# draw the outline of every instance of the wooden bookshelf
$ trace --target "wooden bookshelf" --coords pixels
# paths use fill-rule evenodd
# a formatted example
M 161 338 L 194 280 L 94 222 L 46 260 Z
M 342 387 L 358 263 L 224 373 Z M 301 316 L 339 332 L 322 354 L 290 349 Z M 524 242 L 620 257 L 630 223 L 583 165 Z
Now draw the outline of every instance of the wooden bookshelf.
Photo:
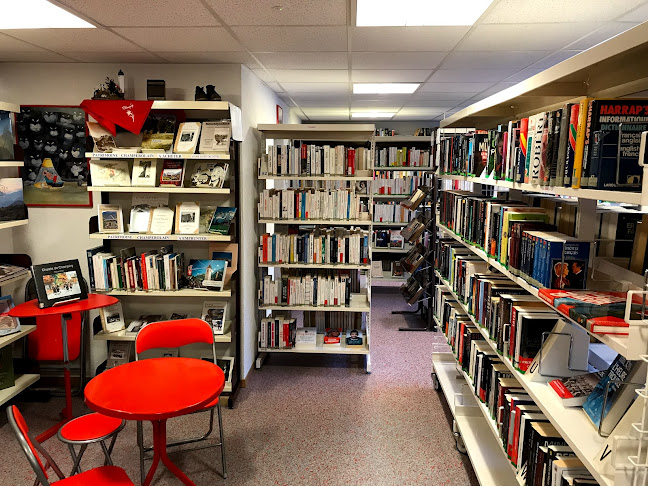
M 15 376 L 15 385 L 8 388 L 0 390 L 0 406 L 7 402 L 36 382 L 40 378 L 40 374 L 24 374 Z M 0 337 L 0 348 L 8 346 L 25 337 L 36 330 L 36 325 L 21 325 L 21 330 L 15 333 Z
M 0 230 L 2 229 L 6 229 L 21 226 L 28 224 L 28 219 L 23 219 L 25 220 L 10 221 L 4 222 L 0 222 Z
M 259 224 L 291 225 L 318 225 L 334 227 L 337 226 L 371 226 L 372 222 L 368 220 L 334 220 L 312 219 L 258 219 Z
M 230 160 L 230 154 L 228 153 L 189 154 L 173 153 L 154 153 L 126 152 L 122 153 L 118 152 L 114 153 L 96 152 L 86 153 L 86 158 L 97 159 L 175 159 L 198 160 Z
M 229 188 L 217 189 L 193 187 L 176 187 L 172 186 L 168 187 L 161 186 L 153 187 L 127 186 L 120 187 L 98 186 L 88 186 L 87 190 L 91 192 L 116 193 L 157 193 L 180 194 L 205 194 L 215 196 L 228 196 L 232 193 Z
M 0 161 L 0 168 L 23 167 L 24 165 L 24 161 L 21 161 L 15 160 L 13 161 Z
M 126 240 L 149 241 L 203 241 L 226 242 L 230 242 L 235 238 L 231 235 L 206 234 L 188 235 L 177 234 L 163 235 L 146 234 L 128 233 L 92 233 L 89 235 L 90 239 L 105 240 Z

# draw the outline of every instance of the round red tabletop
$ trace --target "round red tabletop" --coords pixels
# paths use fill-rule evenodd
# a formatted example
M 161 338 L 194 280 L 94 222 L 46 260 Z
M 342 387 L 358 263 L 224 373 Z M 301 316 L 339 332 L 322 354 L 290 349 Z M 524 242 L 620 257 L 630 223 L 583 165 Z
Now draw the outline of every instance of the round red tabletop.
M 36 299 L 20 304 L 10 309 L 9 314 L 10 316 L 18 318 L 37 317 L 82 312 L 109 306 L 118 302 L 118 299 L 113 296 L 98 294 L 88 294 L 88 298 L 83 300 L 76 301 L 69 303 L 41 309 L 38 304 L 38 300 Z
M 105 371 L 91 380 L 85 388 L 85 399 L 88 406 L 92 409 L 108 416 L 130 420 L 162 420 L 192 412 L 211 402 L 222 393 L 225 382 L 224 374 L 220 367 L 210 362 L 198 359 L 166 357 L 148 359 L 127 363 Z

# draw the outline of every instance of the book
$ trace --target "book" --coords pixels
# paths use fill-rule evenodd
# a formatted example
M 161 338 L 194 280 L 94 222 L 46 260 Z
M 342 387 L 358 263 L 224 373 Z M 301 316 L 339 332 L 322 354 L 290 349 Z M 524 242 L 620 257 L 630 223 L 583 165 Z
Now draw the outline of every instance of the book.
M 93 186 L 102 187 L 126 187 L 131 186 L 131 182 L 128 161 L 119 159 L 101 160 L 90 159 L 90 173 Z
M 155 159 L 140 159 L 136 158 L 133 162 L 132 176 L 131 180 L 132 186 L 145 187 L 155 187 L 156 182 L 157 160 Z
M 185 166 L 185 160 L 177 160 L 165 159 L 163 162 L 162 171 L 160 177 L 160 186 L 171 186 L 182 187 L 183 183 Z
M 149 233 L 159 235 L 166 235 L 171 234 L 174 222 L 174 211 L 167 207 L 157 207 L 152 210 L 149 229 Z
M 147 233 L 150 227 L 151 217 L 153 209 L 145 203 L 141 205 L 135 205 L 131 207 L 130 216 L 130 221 L 128 227 L 128 233 Z
M 0 110 L 0 161 L 5 160 L 14 160 L 14 141 L 15 139 L 12 120 L 12 115 L 10 111 Z M 24 150 L 26 147 L 20 147 Z
M 0 286 L 4 283 L 8 281 L 25 275 L 29 273 L 29 269 L 27 268 L 9 264 L 0 263 Z
M 214 213 L 208 228 L 208 233 L 213 233 L 223 235 L 229 234 L 232 221 L 236 213 L 236 208 L 232 207 L 221 207 L 219 206 Z
M 125 322 L 121 302 L 118 302 L 107 307 L 99 308 L 102 328 L 105 333 L 111 333 L 120 331 L 125 328 Z
M 234 370 L 234 363 L 235 357 L 225 357 L 217 358 L 216 363 L 222 370 L 224 374 L 226 384 L 229 383 L 231 387 L 233 368 Z
M 539 312 L 540 308 L 537 312 L 530 313 L 522 312 L 517 314 L 515 346 L 515 353 L 513 357 L 513 362 L 516 368 L 522 373 L 526 373 L 537 354 L 541 349 L 543 337 L 543 333 L 552 331 L 559 319 L 558 315 L 554 311 L 546 312 Z
M 194 154 L 198 143 L 201 129 L 201 122 L 181 122 L 178 128 L 178 134 L 175 140 L 173 153 Z
M 574 150 L 573 167 L 571 187 L 580 189 L 583 166 L 583 159 L 585 139 L 587 128 L 586 124 L 587 120 L 588 106 L 592 99 L 590 98 L 584 98 L 580 103 L 578 115 L 578 121 L 576 141 Z
M 23 182 L 21 178 L 0 178 L 0 221 L 18 221 L 27 219 L 27 214 L 24 201 L 23 192 Z
M 227 163 L 197 163 L 194 168 L 191 178 L 191 187 L 206 187 L 218 189 L 223 188 L 224 183 L 228 176 L 229 164 Z
M 572 103 L 566 103 L 561 110 L 559 128 L 559 137 L 557 153 L 555 179 L 549 182 L 551 186 L 563 186 L 565 174 L 565 167 L 567 151 L 567 147 L 569 136 L 571 109 L 573 105 Z
M 175 219 L 175 234 L 198 234 L 199 232 L 200 207 L 198 203 L 190 202 L 184 202 L 176 204 Z
M 225 276 L 227 265 L 227 261 L 219 260 L 197 260 L 191 259 L 187 268 L 187 287 L 192 289 L 213 290 L 223 290 Z
M 110 369 L 129 362 L 131 357 L 132 344 L 131 342 L 117 341 L 109 341 L 109 347 L 106 368 Z
M 11 295 L 7 295 L 5 296 L 0 296 L 0 336 L 4 336 L 18 332 L 22 329 L 18 319 L 9 315 L 9 311 L 15 306 Z
M 215 260 L 223 260 L 227 262 L 226 274 L 224 284 L 227 285 L 230 281 L 233 275 L 238 269 L 238 244 L 234 243 L 213 242 L 209 244 L 210 259 Z
M 82 281 L 82 274 L 78 260 L 69 260 L 38 265 L 33 265 L 31 269 L 34 280 L 37 296 L 40 308 L 45 308 L 73 301 L 87 299 L 87 291 L 85 285 Z
M 150 323 L 163 321 L 165 319 L 163 315 L 140 315 L 138 318 L 130 322 L 126 329 L 125 335 L 135 335 L 145 326 Z
M 582 406 L 591 392 L 592 392 L 600 380 L 603 374 L 602 372 L 593 372 L 571 377 L 554 379 L 548 383 L 551 387 L 561 399 L 561 403 L 566 407 L 577 406 Z
M 578 134 L 580 105 L 576 103 L 571 106 L 569 118 L 567 143 L 566 148 L 565 165 L 563 183 L 565 187 L 571 187 L 572 183 L 574 167 L 574 162 L 576 151 L 576 146 Z
M 176 116 L 169 114 L 154 114 L 149 114 L 142 128 L 142 140 L 141 145 L 142 149 L 165 151 L 169 151 L 173 144 L 176 121 Z
M 231 123 L 228 121 L 221 122 L 215 121 L 207 121 L 202 123 L 202 131 L 200 135 L 199 152 L 203 154 L 206 153 L 224 153 L 228 155 L 229 151 L 231 132 Z
M 212 326 L 215 335 L 223 335 L 225 331 L 225 318 L 227 306 L 227 302 L 219 301 L 205 301 L 203 304 L 201 318 Z
M 111 153 L 116 147 L 112 134 L 100 124 L 96 122 L 87 122 L 88 131 L 94 142 L 94 152 Z
M 345 346 L 348 348 L 359 348 L 364 346 L 364 339 L 363 332 L 358 329 L 346 330 Z
M 15 385 L 15 376 L 13 364 L 13 351 L 12 346 L 6 346 L 0 349 L 0 390 L 9 388 Z
M 99 204 L 98 207 L 98 213 L 99 233 L 124 233 L 123 222 L 123 217 L 121 205 Z
M 324 346 L 341 346 L 341 337 L 342 329 L 338 328 L 326 328 L 323 341 Z
M 295 342 L 295 347 L 302 348 L 315 348 L 317 343 L 317 327 L 303 327 L 296 329 Z

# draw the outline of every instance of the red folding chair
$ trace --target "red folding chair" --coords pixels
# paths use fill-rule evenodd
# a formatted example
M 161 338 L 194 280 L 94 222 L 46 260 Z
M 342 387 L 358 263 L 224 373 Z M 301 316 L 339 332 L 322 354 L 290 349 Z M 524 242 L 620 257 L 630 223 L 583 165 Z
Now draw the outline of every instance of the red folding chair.
M 216 365 L 216 354 L 213 329 L 211 325 L 201 319 L 191 318 L 178 320 L 154 322 L 143 327 L 137 335 L 135 344 L 136 360 L 140 359 L 140 354 L 148 350 L 163 348 L 179 348 L 186 345 L 201 343 L 210 344 L 212 349 L 213 361 Z M 191 449 L 183 449 L 183 451 L 200 449 L 220 446 L 223 471 L 223 477 L 227 478 L 224 440 L 221 409 L 219 400 L 217 396 L 213 401 L 207 404 L 200 410 L 194 413 L 210 411 L 209 429 L 205 434 L 199 437 L 184 439 L 167 444 L 167 447 L 187 444 L 205 440 L 212 434 L 214 422 L 214 409 L 217 409 L 220 442 L 205 446 Z M 137 422 L 137 436 L 140 453 L 140 466 L 143 483 L 145 478 L 144 461 L 151 458 L 146 456 L 146 452 L 152 451 L 153 447 L 145 447 L 143 441 L 143 432 L 142 421 Z
M 51 467 L 59 478 L 56 484 L 63 486 L 135 486 L 123 469 L 115 466 L 103 466 L 66 478 L 56 463 L 40 444 L 30 436 L 28 427 L 22 415 L 16 406 L 9 406 L 7 410 L 8 420 L 17 440 L 28 460 L 37 477 L 34 486 L 50 486 L 47 470 Z M 46 461 L 44 466 L 36 451 L 44 457 Z

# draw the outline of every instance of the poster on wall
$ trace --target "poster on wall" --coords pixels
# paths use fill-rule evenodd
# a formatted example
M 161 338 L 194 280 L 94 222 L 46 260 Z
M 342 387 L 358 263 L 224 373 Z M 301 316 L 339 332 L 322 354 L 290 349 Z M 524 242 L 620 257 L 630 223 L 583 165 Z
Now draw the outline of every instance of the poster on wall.
M 24 151 L 24 167 L 22 171 L 24 203 L 28 206 L 71 206 L 92 207 L 91 193 L 87 191 L 88 163 L 85 157 L 86 132 L 85 125 L 85 113 L 81 108 L 65 106 L 21 106 L 21 111 L 17 117 L 16 129 L 19 147 Z

